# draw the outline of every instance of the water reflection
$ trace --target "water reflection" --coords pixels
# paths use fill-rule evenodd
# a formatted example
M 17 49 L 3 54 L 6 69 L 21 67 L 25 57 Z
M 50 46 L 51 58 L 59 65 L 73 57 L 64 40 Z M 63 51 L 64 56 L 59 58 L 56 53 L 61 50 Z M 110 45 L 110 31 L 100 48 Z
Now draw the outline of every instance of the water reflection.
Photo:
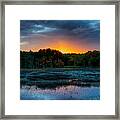
M 96 68 L 72 69 L 61 68 L 57 69 L 49 69 L 31 70 L 21 70 L 20 75 L 20 83 L 21 87 L 20 94 L 20 99 L 23 100 L 99 100 L 100 98 L 100 87 L 99 89 L 100 83 L 100 70 Z
M 100 94 L 99 94 L 100 92 L 99 87 L 84 87 L 72 86 L 68 86 L 58 87 L 54 89 L 44 89 L 36 88 L 36 86 L 28 87 L 29 86 L 25 86 L 21 88 L 21 101 L 22 99 L 27 100 L 99 100 L 100 98 Z

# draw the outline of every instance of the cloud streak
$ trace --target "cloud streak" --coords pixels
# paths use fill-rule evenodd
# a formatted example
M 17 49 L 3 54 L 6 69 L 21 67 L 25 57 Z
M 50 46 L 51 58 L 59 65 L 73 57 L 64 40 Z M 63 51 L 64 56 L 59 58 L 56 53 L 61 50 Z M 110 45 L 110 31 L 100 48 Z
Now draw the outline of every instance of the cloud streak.
M 59 40 L 60 41 L 64 40 L 66 44 L 68 43 L 72 43 L 74 47 L 78 46 L 82 44 L 85 48 L 85 49 L 89 48 L 90 49 L 94 49 L 94 48 L 99 50 L 100 42 L 100 21 L 98 20 L 21 20 L 20 23 L 20 36 L 21 42 L 25 42 L 29 44 L 29 45 L 32 44 L 32 46 L 38 45 L 39 43 L 39 46 L 45 48 L 43 47 L 51 44 L 49 43 L 53 44 L 54 42 L 57 44 Z M 26 44 L 25 45 L 22 45 L 21 49 L 23 49 L 23 46 L 25 47 L 24 48 L 29 46 L 25 46 Z M 31 48 L 27 48 L 25 49 L 29 49 Z M 76 43 L 78 44 L 75 44 Z M 44 46 L 41 46 L 42 45 Z

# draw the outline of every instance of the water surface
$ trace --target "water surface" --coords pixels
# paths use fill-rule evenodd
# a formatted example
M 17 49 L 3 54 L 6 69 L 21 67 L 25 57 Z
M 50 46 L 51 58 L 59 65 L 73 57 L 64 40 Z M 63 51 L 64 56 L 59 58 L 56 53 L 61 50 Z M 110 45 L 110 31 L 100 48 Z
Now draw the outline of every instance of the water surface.
M 75 69 L 69 68 L 57 68 L 55 69 L 49 69 L 31 70 L 21 70 L 21 74 L 20 72 L 21 78 L 21 82 L 20 99 L 23 100 L 99 100 L 100 98 L 100 70 L 97 68 L 73 68 Z

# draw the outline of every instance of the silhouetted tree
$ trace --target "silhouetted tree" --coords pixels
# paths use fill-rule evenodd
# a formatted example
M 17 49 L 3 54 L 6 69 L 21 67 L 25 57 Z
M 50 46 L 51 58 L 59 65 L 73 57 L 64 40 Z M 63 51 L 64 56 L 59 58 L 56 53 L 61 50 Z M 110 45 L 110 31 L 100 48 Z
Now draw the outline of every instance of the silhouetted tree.
M 95 50 L 93 51 L 89 51 L 83 54 L 79 54 L 71 53 L 73 54 L 67 53 L 69 54 L 64 54 L 57 50 L 53 50 L 49 48 L 47 49 L 41 49 L 37 52 L 32 52 L 31 50 L 28 52 L 24 51 L 20 51 L 20 68 L 23 69 L 34 69 L 45 68 L 50 67 L 48 68 L 62 67 L 69 66 L 67 67 L 71 66 L 86 67 L 99 67 L 100 65 L 100 52 Z

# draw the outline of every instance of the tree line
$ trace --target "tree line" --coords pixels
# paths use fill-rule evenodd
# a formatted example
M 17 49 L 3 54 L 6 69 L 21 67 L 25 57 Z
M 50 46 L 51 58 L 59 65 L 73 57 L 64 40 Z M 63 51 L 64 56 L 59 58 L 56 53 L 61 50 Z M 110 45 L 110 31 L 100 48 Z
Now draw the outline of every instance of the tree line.
M 100 51 L 95 51 L 97 50 L 91 51 L 89 51 L 83 54 L 70 53 L 64 54 L 61 52 L 57 50 L 54 50 L 49 48 L 47 49 L 41 49 L 37 52 L 34 52 L 30 50 L 29 52 L 25 51 L 20 51 L 20 68 L 23 69 L 31 69 L 48 68 L 52 68 L 69 67 L 99 67 L 100 65 Z

